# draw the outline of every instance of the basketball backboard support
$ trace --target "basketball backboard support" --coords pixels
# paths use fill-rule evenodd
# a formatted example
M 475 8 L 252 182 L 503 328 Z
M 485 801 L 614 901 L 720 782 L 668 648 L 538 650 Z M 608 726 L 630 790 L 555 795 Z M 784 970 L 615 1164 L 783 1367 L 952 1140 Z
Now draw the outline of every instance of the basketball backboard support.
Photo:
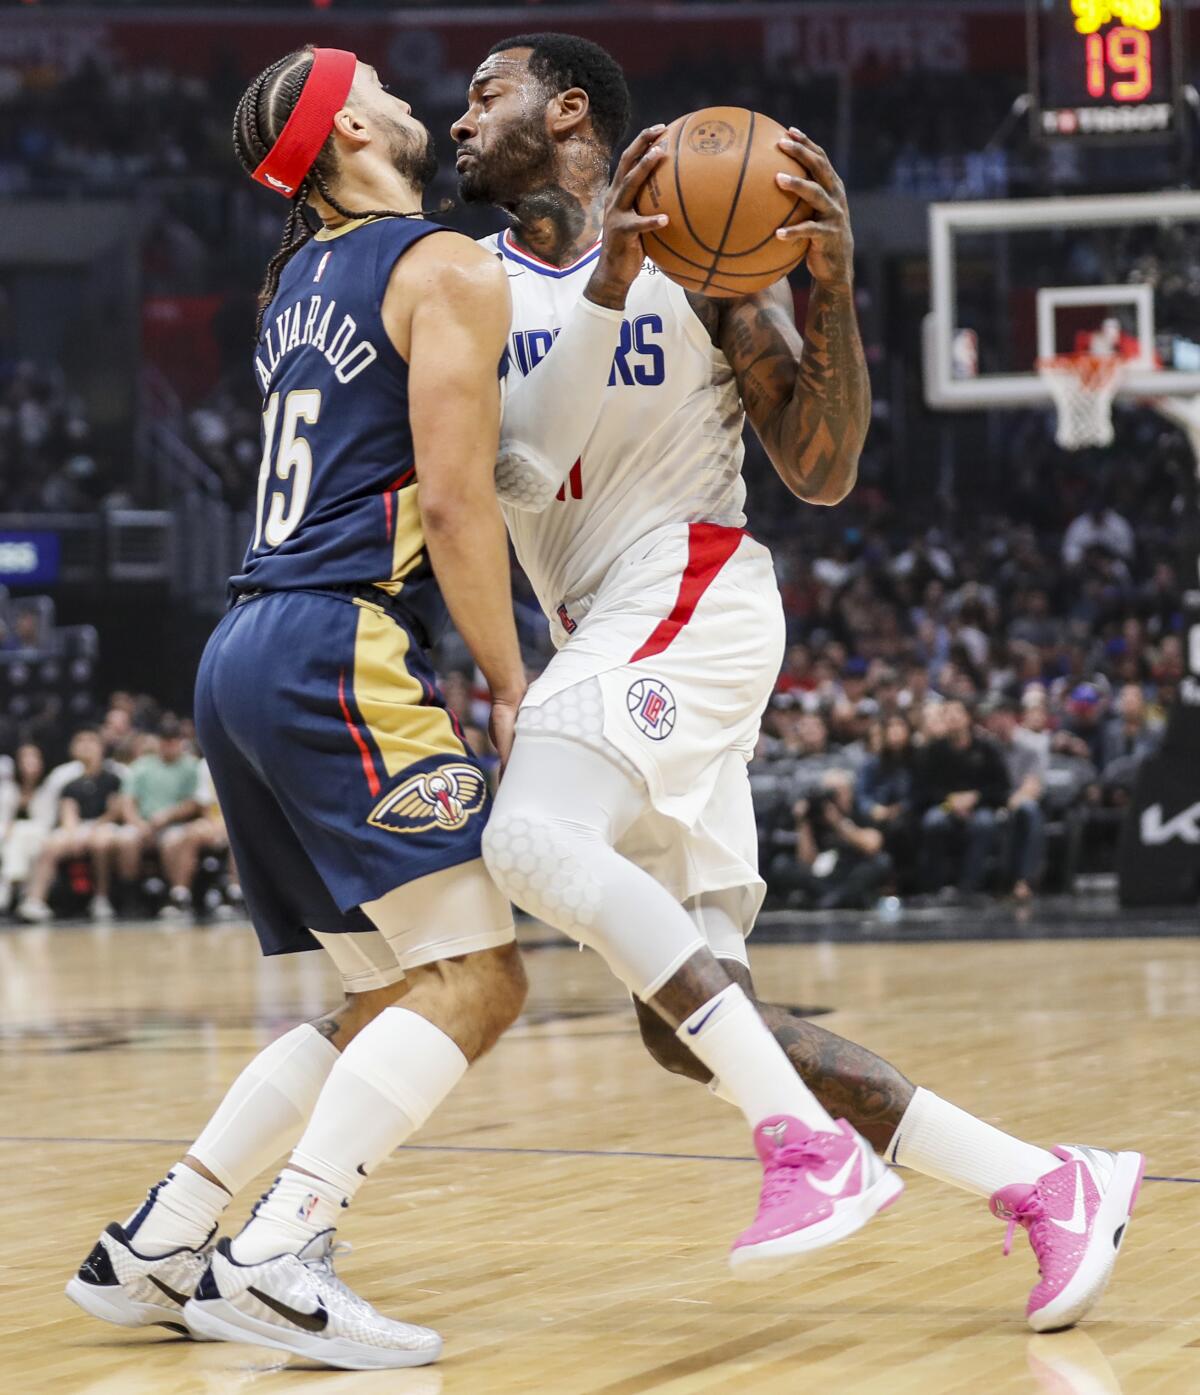
M 1131 230 L 1151 237 L 1164 228 L 1191 225 L 1188 232 L 1200 235 L 1200 192 L 1173 191 L 1153 194 L 1109 195 L 933 204 L 929 212 L 931 309 L 924 322 L 922 351 L 926 402 L 933 409 L 958 411 L 1048 405 L 1052 397 L 1036 371 L 1036 357 L 1055 353 L 1055 318 L 1062 310 L 1090 306 L 1128 311 L 1133 317 L 1140 348 L 1121 376 L 1121 397 L 1148 398 L 1200 393 L 1200 367 L 1158 364 L 1154 356 L 1155 333 L 1163 327 L 1155 321 L 1155 287 L 1144 271 L 1125 284 L 1063 285 L 1059 274 L 1037 287 L 1037 347 L 1030 343 L 1026 362 L 996 365 L 989 358 L 987 341 L 961 307 L 960 257 L 963 244 L 980 235 L 1020 235 L 1043 233 L 1061 242 L 1076 228 L 1081 238 L 1104 239 L 1107 229 L 1114 239 Z M 964 376 L 962 346 L 964 334 L 980 337 L 977 372 Z

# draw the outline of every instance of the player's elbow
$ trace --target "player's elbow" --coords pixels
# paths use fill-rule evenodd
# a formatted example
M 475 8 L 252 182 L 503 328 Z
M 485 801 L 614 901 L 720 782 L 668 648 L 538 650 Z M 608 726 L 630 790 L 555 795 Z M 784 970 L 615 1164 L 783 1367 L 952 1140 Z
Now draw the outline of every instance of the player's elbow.
M 489 505 L 495 509 L 495 495 L 488 482 L 482 480 L 477 482 L 461 482 L 451 489 L 443 485 L 431 487 L 423 482 L 418 493 L 418 499 L 422 525 L 426 538 L 453 538 L 470 533 L 477 525 L 480 509 Z
M 785 480 L 790 490 L 796 497 L 809 504 L 826 507 L 833 507 L 843 502 L 853 490 L 857 474 L 856 469 L 846 480 L 831 481 L 815 486 L 807 479 Z
M 541 513 L 550 505 L 562 483 L 564 472 L 559 471 L 539 453 L 517 442 L 504 441 L 501 445 L 496 461 L 495 484 L 498 499 L 511 508 L 526 512 Z

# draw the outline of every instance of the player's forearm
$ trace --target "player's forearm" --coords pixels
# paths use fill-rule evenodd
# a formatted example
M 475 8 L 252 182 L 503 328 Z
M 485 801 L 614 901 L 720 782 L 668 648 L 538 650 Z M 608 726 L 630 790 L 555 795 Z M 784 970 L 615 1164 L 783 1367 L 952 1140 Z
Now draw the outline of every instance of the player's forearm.
M 818 283 L 813 286 L 804 332 L 804 345 L 790 401 L 786 404 L 779 427 L 776 467 L 791 491 L 811 504 L 834 505 L 844 500 L 856 482 L 859 459 L 870 422 L 871 406 L 870 383 L 856 317 L 852 285 L 832 289 Z
M 525 377 L 511 366 L 506 386 L 496 477 L 497 493 L 511 507 L 538 512 L 548 506 L 582 452 L 597 423 L 621 334 L 622 311 L 582 299 L 574 308 L 548 353 Z
M 421 506 L 425 538 L 434 572 L 454 623 L 497 699 L 519 701 L 525 686 L 525 676 L 514 621 L 507 536 L 494 495 L 481 489 L 477 498 L 460 498 L 446 508 Z

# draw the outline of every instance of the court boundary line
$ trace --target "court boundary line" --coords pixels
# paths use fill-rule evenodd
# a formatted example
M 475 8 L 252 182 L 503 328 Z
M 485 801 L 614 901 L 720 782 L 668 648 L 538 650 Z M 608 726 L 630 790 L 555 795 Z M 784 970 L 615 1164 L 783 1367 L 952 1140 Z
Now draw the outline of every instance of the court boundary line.
M 396 1152 L 415 1151 L 488 1155 L 623 1158 L 680 1161 L 750 1163 L 758 1160 L 750 1155 L 718 1155 L 606 1149 L 573 1149 L 482 1145 L 427 1144 L 412 1143 L 400 1145 Z M 22 1143 L 72 1145 L 138 1145 L 187 1147 L 195 1140 L 189 1139 L 88 1137 L 82 1136 L 36 1136 L 0 1135 L 0 1144 Z M 1143 1181 L 1200 1185 L 1200 1177 L 1177 1177 L 1147 1174 Z

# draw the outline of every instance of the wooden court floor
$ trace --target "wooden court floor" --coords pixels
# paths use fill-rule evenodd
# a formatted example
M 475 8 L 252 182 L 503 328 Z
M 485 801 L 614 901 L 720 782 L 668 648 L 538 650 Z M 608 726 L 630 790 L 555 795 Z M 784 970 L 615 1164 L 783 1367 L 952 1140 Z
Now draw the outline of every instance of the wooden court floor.
M 255 1347 L 193 1344 L 156 1329 L 127 1333 L 89 1321 L 64 1300 L 61 1287 L 107 1220 L 123 1218 L 187 1143 L 242 1063 L 274 1034 L 330 1005 L 332 985 L 319 955 L 264 963 L 244 928 L 177 932 L 134 928 L 0 932 L 0 1196 L 0 1395 L 275 1395 L 280 1392 L 416 1395 L 618 1395 L 762 1392 L 766 1395 L 1005 1395 L 1021 1391 L 1070 1395 L 1194 1395 L 1200 1387 L 1200 956 L 1191 939 L 953 944 L 763 946 L 755 964 L 764 997 L 837 1009 L 823 1021 L 881 1051 L 931 1088 L 1032 1139 L 1143 1147 L 1150 1176 L 1111 1287 L 1095 1317 L 1075 1333 L 1033 1338 L 1022 1318 L 1034 1263 L 1023 1240 L 1003 1259 L 1003 1227 L 975 1200 L 914 1175 L 902 1202 L 856 1237 L 761 1288 L 729 1279 L 724 1252 L 753 1210 L 758 1175 L 739 1118 L 700 1088 L 661 1073 L 643 1055 L 621 992 L 596 958 L 562 947 L 529 954 L 532 995 L 526 1016 L 418 1137 L 365 1187 L 342 1233 L 355 1247 L 340 1272 L 386 1311 L 439 1328 L 447 1340 L 444 1362 L 421 1372 L 330 1374 Z

